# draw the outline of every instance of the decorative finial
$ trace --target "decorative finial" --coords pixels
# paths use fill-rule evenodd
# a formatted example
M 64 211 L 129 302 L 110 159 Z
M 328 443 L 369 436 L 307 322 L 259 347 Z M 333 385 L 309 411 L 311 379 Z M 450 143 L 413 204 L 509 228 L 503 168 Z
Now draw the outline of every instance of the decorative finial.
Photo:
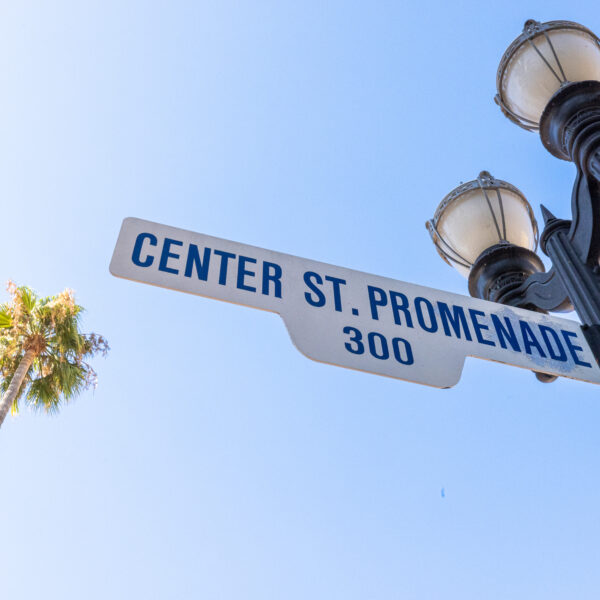
M 556 220 L 556 216 L 548 209 L 542 204 L 540 206 L 545 225 L 546 225 L 552 220 Z
M 484 187 L 490 186 L 494 184 L 494 178 L 489 172 L 484 170 L 480 172 L 477 179 L 481 186 L 486 186 Z
M 530 19 L 526 21 L 524 25 L 523 32 L 529 35 L 536 33 L 540 30 L 542 24 L 536 20 Z

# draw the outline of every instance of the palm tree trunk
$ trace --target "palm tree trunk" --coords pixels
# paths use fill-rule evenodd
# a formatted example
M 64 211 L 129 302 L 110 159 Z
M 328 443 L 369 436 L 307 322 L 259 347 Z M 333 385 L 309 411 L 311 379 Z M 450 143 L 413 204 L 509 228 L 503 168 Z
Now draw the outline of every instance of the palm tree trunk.
M 0 426 L 2 425 L 8 412 L 14 401 L 32 364 L 35 357 L 35 350 L 29 349 L 22 358 L 14 374 L 10 384 L 6 392 L 0 402 Z

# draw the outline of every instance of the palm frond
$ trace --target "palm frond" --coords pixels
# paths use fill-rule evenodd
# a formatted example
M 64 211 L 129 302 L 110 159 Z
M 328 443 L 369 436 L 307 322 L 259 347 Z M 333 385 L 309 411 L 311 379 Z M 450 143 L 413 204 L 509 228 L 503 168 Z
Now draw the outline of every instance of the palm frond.
M 52 413 L 57 411 L 60 403 L 60 395 L 59 390 L 55 384 L 51 375 L 39 378 L 31 382 L 27 395 L 27 403 L 37 410 L 43 409 L 47 412 Z
M 20 296 L 22 302 L 27 312 L 31 313 L 35 307 L 37 298 L 37 296 L 34 291 L 30 288 L 26 286 L 20 286 L 18 289 Z
M 9 306 L 6 304 L 0 304 L 0 329 L 12 327 L 12 317 Z
M 55 377 L 55 382 L 65 400 L 69 400 L 82 391 L 85 383 L 85 371 L 79 364 L 64 361 L 55 365 L 51 375 Z

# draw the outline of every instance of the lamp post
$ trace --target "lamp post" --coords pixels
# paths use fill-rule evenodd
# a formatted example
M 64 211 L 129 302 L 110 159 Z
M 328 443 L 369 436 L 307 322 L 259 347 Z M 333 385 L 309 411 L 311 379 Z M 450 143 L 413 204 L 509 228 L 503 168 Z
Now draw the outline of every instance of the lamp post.
M 427 227 L 442 258 L 468 278 L 470 295 L 487 300 L 543 312 L 575 309 L 582 323 L 582 329 L 598 362 L 600 361 L 600 40 L 593 32 L 578 24 L 565 21 L 542 23 L 530 20 L 525 23 L 523 32 L 504 53 L 498 69 L 496 102 L 507 117 L 522 128 L 539 132 L 543 145 L 557 158 L 574 162 L 578 170 L 572 197 L 572 220 L 557 219 L 543 205 L 544 228 L 539 239 L 540 248 L 553 262 L 548 273 L 535 253 L 538 243 L 537 225 L 530 206 L 519 189 L 484 172 L 475 180 L 457 187 L 443 199 Z M 554 379 L 537 375 L 543 382 Z

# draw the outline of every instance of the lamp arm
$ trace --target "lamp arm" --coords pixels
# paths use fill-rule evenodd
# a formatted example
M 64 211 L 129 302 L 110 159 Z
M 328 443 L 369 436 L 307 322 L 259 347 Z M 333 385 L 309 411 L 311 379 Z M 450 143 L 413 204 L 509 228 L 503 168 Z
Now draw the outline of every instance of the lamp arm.
M 558 219 L 542 205 L 545 226 L 540 239 L 541 248 L 552 260 L 552 267 L 548 273 L 536 273 L 528 277 L 519 288 L 512 291 L 502 302 L 516 306 L 552 311 L 576 310 L 583 323 L 587 325 L 600 324 L 600 280 L 597 275 L 600 252 L 600 185 L 592 175 L 587 175 L 578 164 L 578 174 L 573 188 L 572 203 L 573 220 L 569 221 Z
M 536 310 L 568 310 L 574 307 L 582 323 L 582 330 L 597 360 L 600 365 L 600 281 L 598 260 L 600 255 L 600 182 L 584 167 L 577 163 L 578 174 L 573 191 L 572 201 L 573 221 L 557 219 L 542 205 L 545 226 L 541 238 L 541 249 L 551 258 L 553 266 L 548 273 L 536 273 L 528 277 L 519 288 L 515 289 L 504 299 L 503 303 Z
M 534 310 L 555 311 L 575 309 L 582 322 L 582 330 L 598 363 L 600 364 L 600 279 L 598 275 L 598 260 L 600 245 L 600 186 L 595 178 L 588 174 L 578 164 L 578 174 L 574 187 L 572 201 L 573 221 L 559 220 L 542 205 L 545 226 L 540 240 L 542 249 L 551 259 L 553 265 L 548 273 L 533 273 L 517 288 L 513 290 L 502 299 L 503 303 Z
M 560 312 L 574 310 L 571 302 L 562 282 L 555 269 L 553 267 L 550 271 L 536 273 L 531 275 L 524 281 L 522 285 L 508 293 L 502 299 L 502 303 L 517 307 L 545 311 L 545 312 L 552 311 Z

